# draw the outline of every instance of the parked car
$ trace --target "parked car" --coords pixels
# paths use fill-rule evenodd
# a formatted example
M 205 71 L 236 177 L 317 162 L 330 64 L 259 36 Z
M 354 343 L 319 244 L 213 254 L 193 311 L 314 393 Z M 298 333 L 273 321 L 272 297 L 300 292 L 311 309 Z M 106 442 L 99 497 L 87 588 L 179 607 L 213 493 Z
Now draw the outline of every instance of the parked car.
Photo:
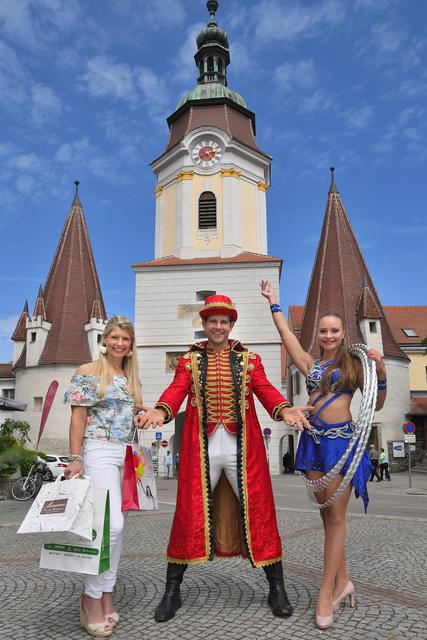
M 67 456 L 52 454 L 46 454 L 46 462 L 48 466 L 52 473 L 54 479 L 61 475 L 63 475 L 64 471 L 68 464 L 68 458 Z

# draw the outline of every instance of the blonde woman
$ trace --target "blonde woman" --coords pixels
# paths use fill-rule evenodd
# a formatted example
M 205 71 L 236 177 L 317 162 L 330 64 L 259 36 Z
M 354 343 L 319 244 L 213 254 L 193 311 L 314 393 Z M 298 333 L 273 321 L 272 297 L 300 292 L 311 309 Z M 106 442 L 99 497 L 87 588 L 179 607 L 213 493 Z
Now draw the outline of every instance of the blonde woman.
M 110 497 L 110 569 L 98 576 L 86 576 L 80 606 L 80 623 L 90 635 L 97 637 L 109 637 L 120 618 L 113 606 L 112 598 L 122 546 L 122 535 L 124 519 L 121 507 L 122 475 L 126 445 L 132 440 L 134 407 L 141 402 L 134 329 L 132 323 L 124 316 L 114 316 L 107 322 L 102 338 L 99 360 L 81 365 L 72 378 L 70 387 L 65 396 L 65 403 L 71 404 L 70 443 L 70 461 L 64 474 L 67 478 L 84 474 L 90 476 L 95 487 L 109 489 Z

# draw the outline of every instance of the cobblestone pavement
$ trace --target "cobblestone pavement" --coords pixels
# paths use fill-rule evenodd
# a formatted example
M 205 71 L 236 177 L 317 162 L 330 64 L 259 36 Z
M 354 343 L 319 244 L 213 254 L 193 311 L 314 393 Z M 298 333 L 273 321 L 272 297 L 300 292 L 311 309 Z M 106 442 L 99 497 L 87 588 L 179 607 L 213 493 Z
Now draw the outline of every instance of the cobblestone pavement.
M 130 514 L 126 523 L 125 542 L 115 601 L 122 618 L 113 638 L 125 640 L 257 639 L 306 640 L 317 638 L 351 640 L 427 640 L 426 616 L 427 598 L 426 567 L 426 519 L 415 518 L 350 515 L 348 519 L 348 562 L 351 576 L 355 584 L 358 607 L 355 611 L 346 604 L 337 616 L 333 630 L 317 631 L 314 621 L 315 604 L 322 566 L 322 532 L 318 513 L 304 510 L 280 508 L 278 512 L 279 529 L 283 538 L 285 579 L 289 596 L 296 610 L 288 621 L 273 617 L 266 602 L 267 584 L 262 570 L 254 570 L 242 559 L 225 559 L 187 569 L 183 585 L 183 606 L 171 622 L 160 624 L 154 622 L 152 614 L 163 593 L 165 573 L 164 555 L 173 514 L 173 505 L 161 504 L 161 512 L 153 514 Z M 47 572 L 38 568 L 38 558 L 42 537 L 38 535 L 16 535 L 17 528 L 28 505 L 0 502 L 0 618 L 1 640 L 80 640 L 88 637 L 78 624 L 78 599 L 82 589 L 82 576 L 58 572 Z

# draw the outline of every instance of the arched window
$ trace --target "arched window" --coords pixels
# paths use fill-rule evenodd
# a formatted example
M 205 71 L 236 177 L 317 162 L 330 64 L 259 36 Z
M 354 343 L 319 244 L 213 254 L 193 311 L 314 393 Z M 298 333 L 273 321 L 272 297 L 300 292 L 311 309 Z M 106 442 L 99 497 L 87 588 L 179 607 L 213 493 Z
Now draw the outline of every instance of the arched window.
M 199 196 L 198 219 L 198 227 L 200 230 L 213 229 L 217 229 L 217 212 L 216 199 L 215 194 L 209 191 L 205 191 Z
M 223 62 L 221 58 L 218 58 L 217 64 L 218 68 L 218 72 L 222 74 L 223 72 Z
M 207 62 L 207 71 L 209 72 L 213 72 L 214 70 L 214 64 L 213 59 L 212 57 L 208 57 Z

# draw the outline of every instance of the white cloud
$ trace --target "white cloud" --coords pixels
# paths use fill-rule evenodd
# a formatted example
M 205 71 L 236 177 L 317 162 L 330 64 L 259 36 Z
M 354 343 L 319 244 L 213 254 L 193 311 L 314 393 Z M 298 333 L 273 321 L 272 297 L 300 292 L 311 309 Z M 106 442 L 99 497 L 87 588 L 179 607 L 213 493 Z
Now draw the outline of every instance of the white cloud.
M 60 0 L 0 0 L 0 29 L 4 36 L 14 43 L 18 43 L 25 48 L 37 49 L 58 39 L 61 34 L 66 32 L 76 25 L 82 14 L 78 0 L 68 0 L 64 2 Z
M 12 360 L 12 350 L 13 344 L 11 340 L 11 337 L 19 319 L 19 315 L 11 315 L 0 318 L 0 361 L 4 362 L 8 362 Z
M 313 60 L 311 58 L 306 60 L 301 60 L 294 63 L 288 62 L 277 67 L 274 72 L 274 78 L 282 93 L 293 93 L 295 90 L 306 89 L 313 87 L 316 81 L 316 73 Z
M 87 163 L 89 155 L 92 151 L 92 148 L 87 138 L 82 138 L 82 139 L 74 141 L 70 143 L 64 143 L 58 147 L 55 155 L 55 159 L 64 164 L 69 165 L 83 165 Z
M 307 3 L 295 2 L 285 4 L 276 0 L 262 0 L 254 9 L 252 16 L 255 27 L 255 37 L 265 41 L 280 40 L 290 42 L 303 37 L 310 37 L 318 34 L 320 29 L 327 27 L 332 27 L 342 23 L 345 17 L 345 10 L 342 3 L 337 0 L 324 0 L 308 7 Z
M 0 100 L 7 108 L 11 105 L 22 104 L 28 100 L 28 93 L 27 89 L 29 81 L 28 74 L 18 58 L 14 50 L 5 43 L 0 41 Z
M 300 100 L 299 107 L 299 111 L 302 113 L 315 113 L 327 111 L 336 111 L 338 107 L 336 100 L 324 91 L 320 89 L 314 91 L 311 95 Z
M 173 79 L 178 82 L 188 85 L 189 84 L 196 84 L 196 79 L 198 74 L 194 59 L 194 55 L 196 51 L 196 37 L 201 30 L 206 25 L 203 23 L 197 23 L 192 25 L 187 29 L 184 41 L 174 58 L 172 63 L 174 68 Z
M 59 98 L 50 87 L 36 82 L 31 88 L 32 108 L 32 115 L 36 124 L 42 124 L 54 117 L 58 116 L 61 111 L 61 103 Z
M 124 63 L 116 62 L 112 57 L 104 56 L 95 56 L 87 62 L 87 71 L 82 77 L 86 87 L 90 94 L 97 97 L 107 97 L 124 100 L 133 105 L 137 103 L 138 96 L 135 81 L 134 71 L 130 66 Z
M 366 105 L 358 108 L 353 107 L 345 111 L 341 114 L 348 126 L 352 129 L 361 130 L 367 128 L 371 123 L 373 119 L 374 115 L 374 109 L 370 105 Z

